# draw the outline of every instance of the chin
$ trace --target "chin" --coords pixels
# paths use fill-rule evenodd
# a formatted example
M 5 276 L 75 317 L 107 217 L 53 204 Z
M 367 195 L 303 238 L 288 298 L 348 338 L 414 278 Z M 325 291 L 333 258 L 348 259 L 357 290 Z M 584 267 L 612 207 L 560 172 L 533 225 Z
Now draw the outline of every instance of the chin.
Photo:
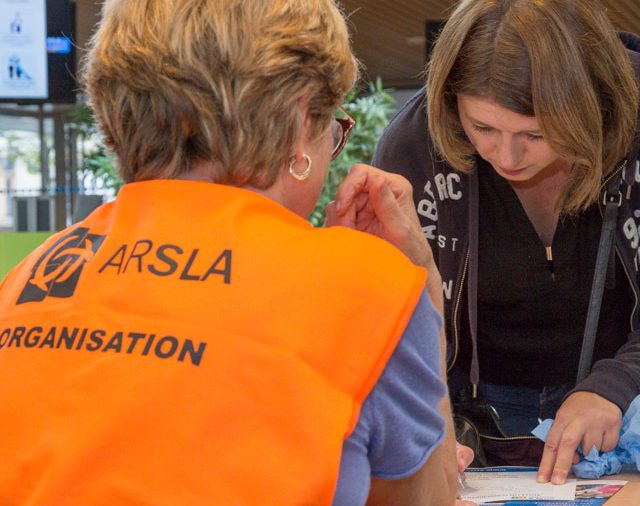
M 526 168 L 515 170 L 495 169 L 494 166 L 494 170 L 505 179 L 513 181 L 525 181 L 531 178 L 534 174 L 530 173 L 532 172 Z

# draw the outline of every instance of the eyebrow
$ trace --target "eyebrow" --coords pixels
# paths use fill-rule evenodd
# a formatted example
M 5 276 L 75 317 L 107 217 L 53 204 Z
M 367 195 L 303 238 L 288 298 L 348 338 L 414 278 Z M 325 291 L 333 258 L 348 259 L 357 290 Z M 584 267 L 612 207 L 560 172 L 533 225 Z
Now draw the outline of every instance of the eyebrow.
M 481 121 L 479 121 L 469 115 L 469 114 L 465 113 L 468 119 L 473 123 L 479 126 L 495 129 L 496 128 L 492 126 L 485 123 Z M 537 136 L 543 136 L 543 135 L 542 131 L 538 130 L 523 130 L 515 133 L 518 134 L 529 134 Z

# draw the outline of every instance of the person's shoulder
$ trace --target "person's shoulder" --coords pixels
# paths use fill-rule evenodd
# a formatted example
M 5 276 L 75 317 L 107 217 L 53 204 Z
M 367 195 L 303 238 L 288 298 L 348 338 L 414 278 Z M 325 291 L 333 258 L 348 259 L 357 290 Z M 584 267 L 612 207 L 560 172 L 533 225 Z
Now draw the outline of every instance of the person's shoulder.
M 405 254 L 390 243 L 374 235 L 341 226 L 330 227 L 313 229 L 313 233 L 317 235 L 318 241 L 325 244 L 327 248 L 334 249 L 334 245 L 339 245 L 339 255 L 342 262 L 354 262 L 363 263 L 363 259 L 378 258 L 387 262 L 392 262 L 405 268 L 416 267 Z M 368 261 L 365 263 L 372 263 Z
M 390 121 L 390 126 L 398 123 L 407 122 L 413 122 L 426 124 L 427 103 L 426 90 L 426 86 L 423 86 L 402 106 Z
M 640 86 L 640 36 L 630 32 L 619 32 L 618 35 L 624 46 L 631 62 L 638 85 Z
M 410 98 L 400 109 L 391 120 L 384 132 L 381 142 L 399 143 L 424 142 L 427 126 L 426 88 L 424 86 Z
M 395 296 L 402 298 L 423 286 L 426 278 L 426 271 L 412 263 L 406 255 L 387 241 L 368 233 L 356 231 L 342 226 L 334 226 L 310 231 L 315 238 L 300 249 L 298 256 L 304 256 L 306 264 L 316 266 L 326 272 L 332 272 L 340 277 L 344 289 L 377 293 L 385 299 L 395 290 Z
M 628 52 L 637 55 L 640 59 L 640 36 L 634 33 L 628 32 L 619 32 L 619 37 Z
M 377 146 L 373 161 L 373 165 L 384 170 L 401 174 L 415 184 L 425 175 L 431 172 L 429 168 L 435 164 L 434 148 L 428 130 L 426 98 L 426 88 L 422 88 L 401 108 L 388 125 Z

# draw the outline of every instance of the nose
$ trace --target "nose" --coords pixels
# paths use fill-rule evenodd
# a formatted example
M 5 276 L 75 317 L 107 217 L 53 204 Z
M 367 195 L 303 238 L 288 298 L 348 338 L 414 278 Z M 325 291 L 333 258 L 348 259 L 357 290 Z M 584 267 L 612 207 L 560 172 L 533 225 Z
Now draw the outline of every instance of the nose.
M 513 136 L 504 134 L 499 141 L 497 148 L 497 159 L 500 166 L 501 167 L 508 170 L 512 170 L 519 169 L 522 156 L 522 147 L 517 139 Z

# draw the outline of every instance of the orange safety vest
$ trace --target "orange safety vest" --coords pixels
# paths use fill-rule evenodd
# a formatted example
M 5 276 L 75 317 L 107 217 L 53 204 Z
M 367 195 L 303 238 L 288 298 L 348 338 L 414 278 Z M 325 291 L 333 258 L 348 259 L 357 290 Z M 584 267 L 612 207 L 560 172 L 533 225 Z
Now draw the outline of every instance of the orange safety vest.
M 336 483 L 342 443 L 355 426 L 361 404 L 374 385 L 409 320 L 424 285 L 425 273 L 384 241 L 340 227 L 319 230 L 273 201 L 248 190 L 197 182 L 159 180 L 125 185 L 116 201 L 102 206 L 84 221 L 52 237 L 9 274 L 0 291 L 0 504 L 5 505 L 248 505 L 331 504 Z

